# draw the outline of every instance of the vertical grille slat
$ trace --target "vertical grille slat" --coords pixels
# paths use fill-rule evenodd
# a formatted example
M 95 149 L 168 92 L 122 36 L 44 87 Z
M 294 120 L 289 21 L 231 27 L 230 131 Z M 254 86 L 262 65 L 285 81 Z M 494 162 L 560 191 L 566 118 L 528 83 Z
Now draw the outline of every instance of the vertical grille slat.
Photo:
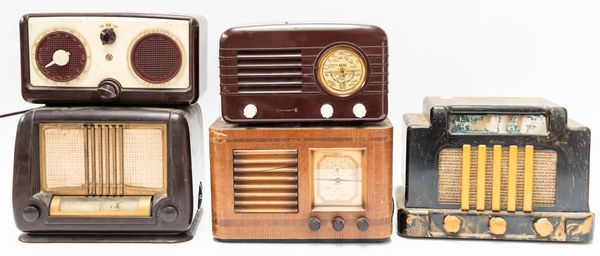
M 555 205 L 557 165 L 557 153 L 553 150 L 543 150 L 533 149 L 533 171 L 532 187 L 531 200 L 534 207 L 549 207 Z M 443 204 L 452 204 L 461 205 L 461 200 L 463 164 L 463 148 L 448 148 L 440 150 L 438 164 L 438 201 Z M 494 155 L 494 145 L 488 145 L 485 152 L 485 192 L 485 210 L 502 210 L 515 211 L 506 207 L 509 203 L 509 151 L 510 146 L 502 146 L 496 154 L 502 156 L 498 163 L 499 169 L 499 191 L 499 197 L 500 207 L 493 207 Z M 514 197 L 515 210 L 523 210 L 524 196 L 529 196 L 530 191 L 526 191 L 525 185 L 526 147 L 514 147 L 516 152 L 516 186 Z M 478 157 L 477 146 L 471 146 L 471 151 L 467 153 L 468 161 L 468 196 L 467 200 L 468 206 L 460 208 L 464 210 L 476 210 L 477 195 Z
M 273 213 L 298 212 L 298 182 L 297 165 L 298 163 L 296 150 L 234 150 L 233 155 L 233 168 L 234 210 L 239 213 L 248 213 L 269 212 Z
M 123 153 L 122 133 L 123 125 L 104 125 L 94 124 L 92 125 L 84 125 L 85 137 L 84 135 L 85 155 L 85 163 L 86 191 L 88 196 L 119 196 L 123 195 L 123 189 L 124 180 L 122 151 Z M 121 131 L 119 135 L 117 131 Z M 117 152 L 121 152 L 119 156 Z
M 236 75 L 237 79 L 238 92 L 243 93 L 285 92 L 302 92 L 302 57 L 301 50 L 296 50 L 282 49 L 280 50 L 241 50 L 237 52 L 236 59 L 236 63 L 237 71 Z

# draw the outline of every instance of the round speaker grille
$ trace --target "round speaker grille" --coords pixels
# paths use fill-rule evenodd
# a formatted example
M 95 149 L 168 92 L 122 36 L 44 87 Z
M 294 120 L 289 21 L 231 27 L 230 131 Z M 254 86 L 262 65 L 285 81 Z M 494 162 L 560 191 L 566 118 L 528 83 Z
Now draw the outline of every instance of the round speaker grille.
M 84 70 L 86 66 L 87 57 L 84 44 L 74 35 L 70 33 L 62 31 L 50 33 L 43 37 L 38 44 L 36 50 L 35 59 L 38 69 L 48 78 L 54 81 L 61 82 L 68 82 L 78 77 Z
M 138 76 L 147 82 L 156 84 L 166 82 L 173 78 L 178 72 L 181 66 L 182 60 L 181 52 L 176 42 L 166 35 L 158 33 L 153 33 L 144 36 L 137 41 L 132 48 L 131 57 L 131 62 L 133 69 Z

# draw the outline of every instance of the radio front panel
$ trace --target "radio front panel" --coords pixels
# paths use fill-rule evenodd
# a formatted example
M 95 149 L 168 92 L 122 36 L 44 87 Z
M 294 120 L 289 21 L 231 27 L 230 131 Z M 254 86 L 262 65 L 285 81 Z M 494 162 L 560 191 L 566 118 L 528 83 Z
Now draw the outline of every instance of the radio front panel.
M 289 121 L 294 122 L 382 121 L 387 116 L 387 90 L 388 86 L 387 73 L 387 38 L 384 31 L 374 26 L 343 24 L 287 24 L 232 28 L 224 32 L 221 39 L 220 60 L 222 106 L 223 117 L 227 122 L 242 123 L 281 122 Z
M 198 96 L 198 33 L 198 23 L 194 18 L 184 16 L 125 14 L 30 14 L 24 16 L 21 24 L 22 48 L 23 95 L 26 100 L 36 103 L 106 104 L 110 103 L 156 105 L 176 105 L 194 103 Z
M 17 227 L 27 233 L 20 238 L 24 241 L 35 241 L 45 233 L 61 235 L 94 232 L 99 236 L 104 233 L 125 232 L 134 236 L 152 234 L 173 235 L 172 241 L 185 239 L 182 234 L 189 230 L 194 218 L 191 171 L 194 154 L 190 137 L 200 116 L 189 114 L 197 110 L 197 104 L 183 109 L 161 108 L 66 107 L 60 108 L 43 108 L 32 110 L 24 115 L 19 124 L 15 152 L 15 169 L 13 191 L 13 206 Z M 94 237 L 84 235 L 80 238 L 87 241 L 94 241 Z
M 210 135 L 213 225 L 213 235 L 219 240 L 326 240 L 378 240 L 388 238 L 391 232 L 392 203 L 391 198 L 391 157 L 392 135 L 389 121 L 363 127 L 331 126 L 307 126 L 284 128 L 275 126 L 247 128 L 217 120 L 211 128 Z
M 588 206 L 590 132 L 588 128 L 566 118 L 566 110 L 542 99 L 502 98 L 467 98 L 445 99 L 425 98 L 425 114 L 405 114 L 407 133 L 406 178 L 405 195 L 399 198 L 399 234 L 408 236 L 486 239 L 558 241 L 585 241 L 591 239 L 591 226 L 594 218 Z

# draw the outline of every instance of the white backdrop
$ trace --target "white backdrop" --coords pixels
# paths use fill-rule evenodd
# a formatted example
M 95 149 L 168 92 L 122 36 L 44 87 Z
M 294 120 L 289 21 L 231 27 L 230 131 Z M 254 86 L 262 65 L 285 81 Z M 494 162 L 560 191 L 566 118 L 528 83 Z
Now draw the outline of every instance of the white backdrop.
M 125 1 L 121 0 L 86 1 L 21 1 L 5 1 L 0 15 L 2 36 L 0 69 L 4 80 L 0 97 L 0 114 L 33 107 L 22 99 L 20 92 L 19 37 L 18 22 L 22 14 L 30 12 L 143 12 L 201 14 L 208 20 L 208 89 L 200 100 L 204 116 L 205 136 L 207 127 L 220 115 L 218 60 L 218 42 L 220 34 L 229 27 L 247 24 L 289 21 L 346 21 L 378 25 L 387 31 L 389 39 L 390 100 L 389 117 L 395 125 L 394 170 L 394 186 L 401 184 L 402 158 L 401 138 L 403 113 L 421 111 L 422 97 L 429 95 L 452 96 L 543 96 L 568 108 L 570 117 L 583 123 L 595 131 L 600 130 L 600 120 L 593 104 L 597 103 L 600 83 L 600 1 L 528 1 L 524 0 L 486 1 L 399 1 L 361 0 L 327 1 L 323 0 L 271 1 L 248 0 L 204 2 L 200 1 L 168 0 Z M 600 250 L 600 243 L 576 244 L 408 239 L 399 237 L 394 233 L 389 242 L 377 244 L 254 244 L 217 242 L 212 239 L 210 223 L 209 167 L 207 161 L 203 170 L 196 169 L 197 174 L 204 171 L 205 197 L 205 213 L 194 240 L 185 243 L 169 245 L 141 244 L 26 244 L 16 241 L 19 232 L 13 221 L 11 199 L 14 136 L 18 117 L 0 119 L 0 225 L 0 241 L 4 255 L 77 255 L 123 255 L 129 253 L 149 255 L 215 255 L 280 255 L 333 254 L 356 255 L 395 255 L 417 253 L 500 255 L 530 252 L 540 255 L 587 255 Z M 600 140 L 593 136 L 590 196 L 591 209 L 597 211 L 600 185 L 596 161 L 600 156 Z

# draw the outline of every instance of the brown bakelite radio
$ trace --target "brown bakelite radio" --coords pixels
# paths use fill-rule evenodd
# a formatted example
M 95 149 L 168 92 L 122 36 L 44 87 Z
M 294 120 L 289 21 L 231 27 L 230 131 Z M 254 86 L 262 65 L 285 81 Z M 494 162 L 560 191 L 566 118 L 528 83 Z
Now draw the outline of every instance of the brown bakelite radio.
M 200 107 L 196 104 L 182 109 L 167 108 L 83 107 L 62 108 L 56 107 L 35 109 L 23 115 L 19 123 L 16 137 L 13 185 L 13 207 L 16 224 L 23 233 L 19 240 L 26 242 L 90 242 L 107 241 L 130 242 L 175 242 L 189 240 L 193 236 L 201 211 L 195 217 L 192 184 L 192 166 L 197 169 L 200 165 L 198 161 L 201 139 L 197 137 L 202 132 Z
M 200 77 L 199 57 L 201 49 L 199 45 L 199 24 L 196 19 L 186 16 L 138 14 L 103 14 L 26 14 L 21 21 L 21 50 L 22 94 L 25 100 L 35 103 L 58 104 L 167 105 L 181 105 L 194 103 L 199 96 L 200 90 L 199 85 Z
M 220 44 L 220 61 L 222 116 L 226 121 L 235 123 L 296 122 L 341 122 L 382 121 L 387 117 L 388 67 L 388 49 L 387 36 L 383 30 L 375 26 L 344 24 L 282 24 L 231 28 L 223 33 Z
M 568 118 L 566 109 L 551 102 L 538 98 L 453 98 L 447 99 L 432 97 L 424 100 L 424 113 L 405 115 L 406 131 L 406 194 L 400 189 L 398 195 L 398 233 L 403 236 L 418 237 L 582 242 L 592 240 L 594 215 L 589 211 L 589 194 L 590 129 Z
M 355 126 L 305 124 L 294 126 L 271 125 L 250 127 L 227 123 L 219 119 L 210 128 L 210 146 L 213 234 L 216 239 L 256 241 L 265 240 L 337 240 L 350 241 L 354 240 L 377 241 L 388 238 L 392 230 L 393 203 L 392 198 L 392 124 L 387 120 Z

